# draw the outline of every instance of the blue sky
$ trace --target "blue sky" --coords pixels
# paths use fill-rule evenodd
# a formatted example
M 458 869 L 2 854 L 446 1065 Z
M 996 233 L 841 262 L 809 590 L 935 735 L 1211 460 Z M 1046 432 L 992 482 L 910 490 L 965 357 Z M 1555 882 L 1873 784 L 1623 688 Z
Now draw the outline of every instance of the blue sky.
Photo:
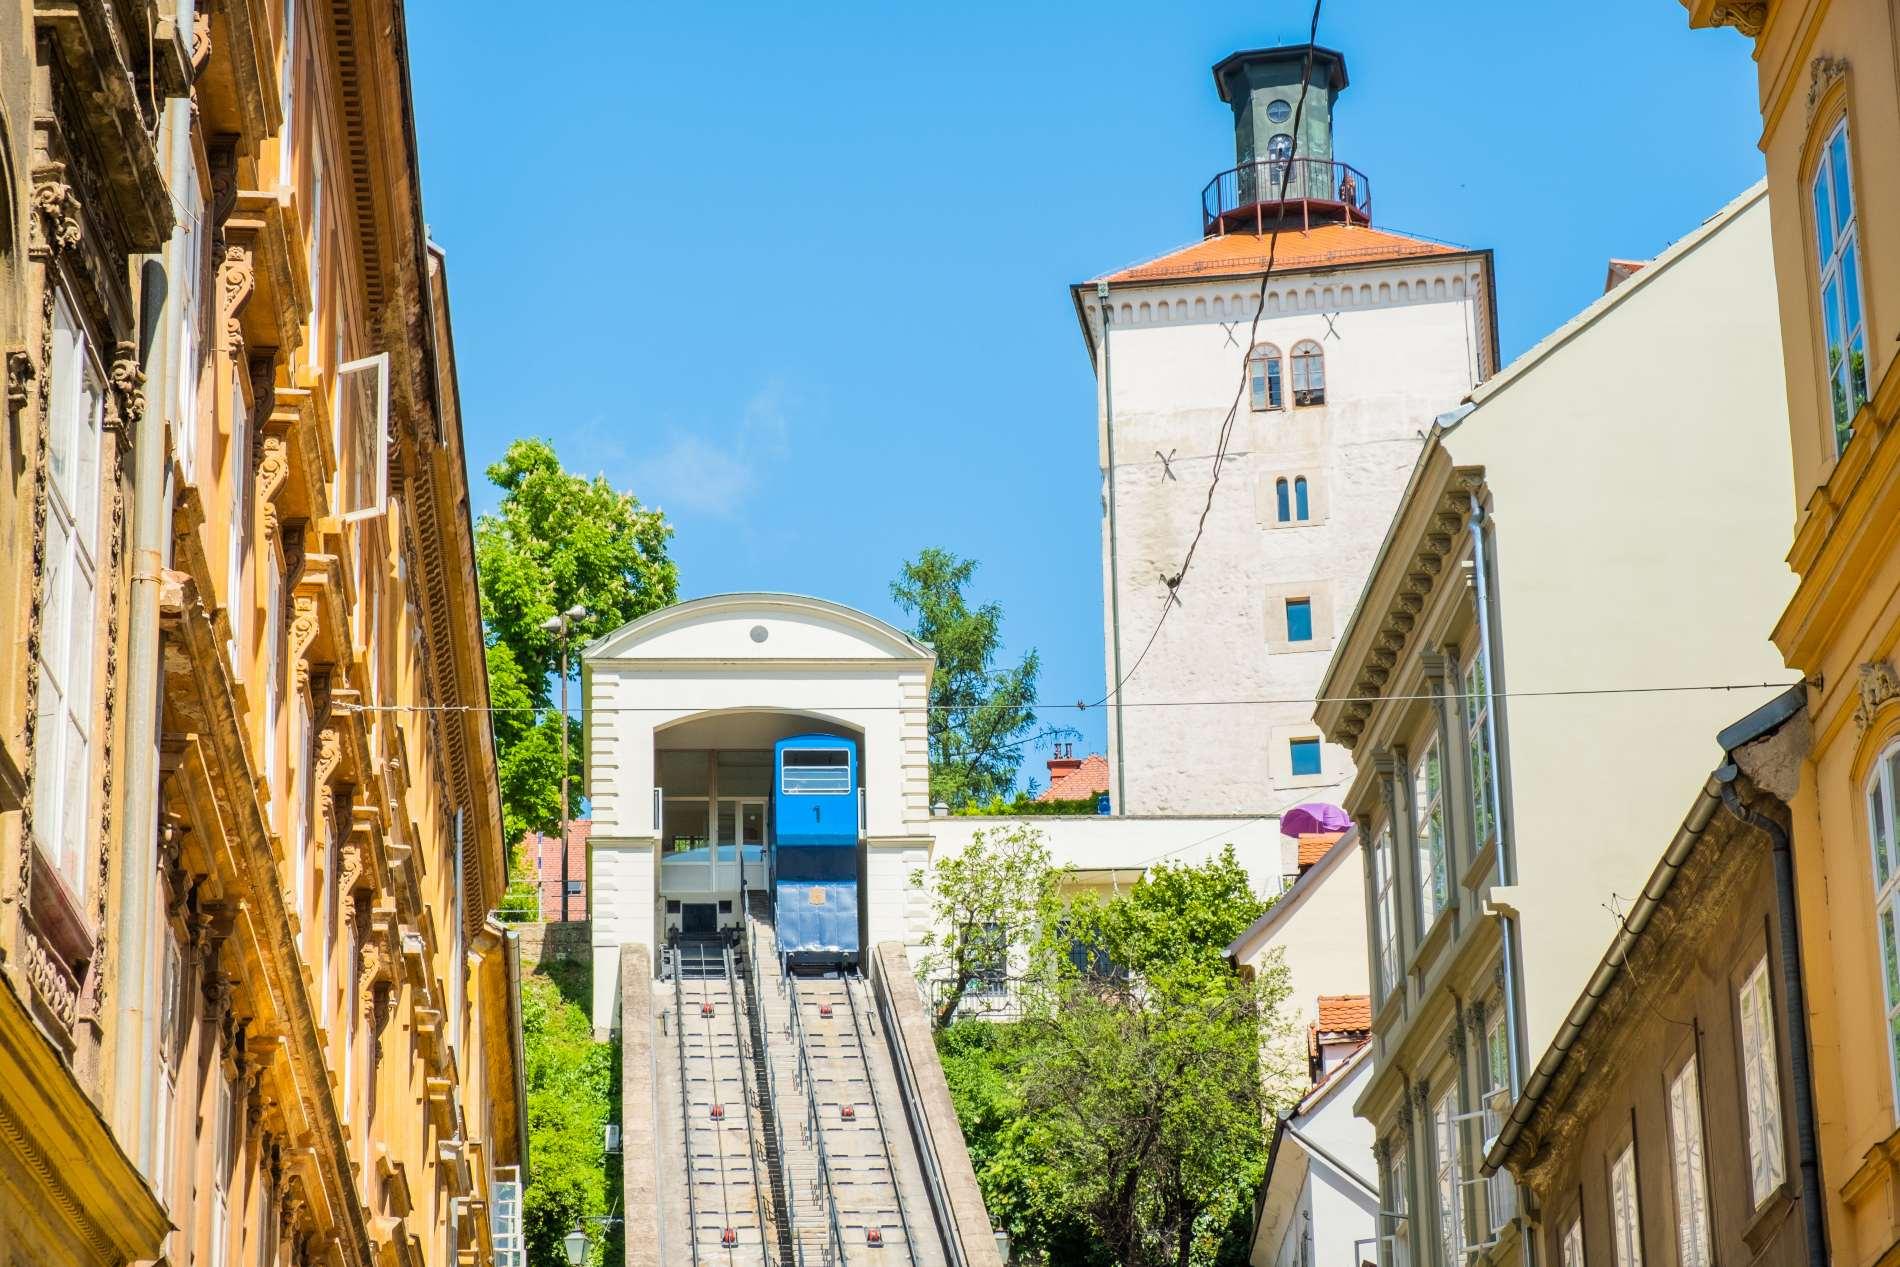
M 1041 650 L 1045 700 L 1098 699 L 1104 689 L 1094 388 L 1066 286 L 1196 238 L 1201 185 L 1232 162 L 1231 112 L 1217 100 L 1208 68 L 1233 49 L 1304 40 L 1306 0 L 1251 4 L 677 5 L 577 3 L 534 13 L 484 0 L 409 0 L 409 24 L 428 222 L 447 255 L 477 511 L 495 500 L 480 471 L 517 435 L 548 435 L 570 468 L 605 474 L 672 517 L 684 594 L 763 588 L 814 593 L 894 619 L 887 586 L 904 559 L 933 543 L 979 559 L 977 597 L 1003 603 L 1010 647 Z M 1691 32 L 1677 0 L 1610 0 L 1590 5 L 1327 0 L 1318 39 L 1346 54 L 1352 84 L 1338 106 L 1336 152 L 1370 177 L 1376 224 L 1496 250 L 1503 354 L 1513 357 L 1600 293 L 1607 257 L 1654 255 L 1760 176 L 1752 63 L 1732 31 Z M 1044 719 L 1080 726 L 1086 747 L 1103 746 L 1102 718 L 1065 709 Z

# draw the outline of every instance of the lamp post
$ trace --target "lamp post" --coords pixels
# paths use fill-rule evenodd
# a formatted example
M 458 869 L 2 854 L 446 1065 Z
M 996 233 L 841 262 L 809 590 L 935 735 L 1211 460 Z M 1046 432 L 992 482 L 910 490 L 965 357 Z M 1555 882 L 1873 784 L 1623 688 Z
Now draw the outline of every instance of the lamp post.
M 565 611 L 544 621 L 541 626 L 544 630 L 558 634 L 560 641 L 560 728 L 561 750 L 560 893 L 559 922 L 567 922 L 569 917 L 568 887 L 569 873 L 569 793 L 568 708 L 568 644 L 570 623 L 586 618 L 589 614 L 582 605 L 577 604 Z M 583 1251 L 585 1238 L 577 1226 L 576 1232 L 569 1236 L 581 1235 Z M 570 1246 L 570 1261 L 578 1263 Z
M 581 1221 L 578 1217 L 574 1228 L 564 1236 L 562 1243 L 566 1258 L 571 1267 L 581 1267 L 586 1257 L 588 1246 L 588 1238 Z

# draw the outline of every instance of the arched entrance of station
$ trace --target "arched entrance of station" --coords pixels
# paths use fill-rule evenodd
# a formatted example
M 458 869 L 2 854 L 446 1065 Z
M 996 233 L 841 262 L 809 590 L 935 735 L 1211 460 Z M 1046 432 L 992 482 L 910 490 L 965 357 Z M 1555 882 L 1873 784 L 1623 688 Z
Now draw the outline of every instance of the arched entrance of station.
M 860 836 L 863 822 L 863 788 L 868 778 L 863 729 L 822 713 L 745 708 L 701 713 L 669 723 L 654 732 L 654 810 L 659 839 L 659 865 L 655 868 L 654 923 L 660 947 L 669 946 L 681 938 L 713 937 L 739 928 L 748 902 L 769 901 L 774 743 L 791 736 L 818 733 L 842 737 L 858 748 Z M 860 897 L 860 929 L 865 918 Z

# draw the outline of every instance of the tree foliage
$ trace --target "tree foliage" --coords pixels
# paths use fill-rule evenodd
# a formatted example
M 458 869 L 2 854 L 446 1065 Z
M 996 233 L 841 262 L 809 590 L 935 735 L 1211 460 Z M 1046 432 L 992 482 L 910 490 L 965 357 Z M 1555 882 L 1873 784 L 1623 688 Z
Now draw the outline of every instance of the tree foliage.
M 569 626 L 569 646 L 574 653 L 588 640 L 677 600 L 677 572 L 666 547 L 673 530 L 660 511 L 643 507 L 632 494 L 613 488 L 602 475 L 591 479 L 565 471 L 549 441 L 533 438 L 515 440 L 486 476 L 503 492 L 496 511 L 477 520 L 477 557 L 506 836 L 517 843 L 530 830 L 559 834 L 561 720 L 553 708 L 561 659 L 561 637 L 542 623 L 578 604 L 591 614 Z M 584 794 L 578 723 L 569 720 L 571 800 Z M 569 677 L 578 678 L 578 656 L 570 654 Z
M 977 829 L 962 852 L 941 858 L 929 870 L 912 873 L 912 885 L 928 890 L 932 907 L 931 930 L 921 938 L 925 951 L 918 965 L 924 978 L 940 984 L 943 994 L 935 1003 L 935 1025 L 949 1025 L 965 995 L 986 973 L 995 971 L 1000 954 L 1006 971 L 1008 946 L 1034 940 L 1040 915 L 1053 897 L 1060 874 L 1052 865 L 1050 853 L 1041 833 L 1031 828 Z
M 1032 647 L 1012 669 L 991 667 L 1001 647 L 1002 608 L 995 602 L 972 607 L 966 593 L 978 563 L 933 546 L 906 563 L 891 589 L 893 600 L 915 621 L 912 634 L 935 649 L 937 664 L 930 689 L 928 735 L 931 798 L 955 808 L 1007 794 L 1013 787 L 1021 759 L 1019 739 L 1036 724 L 1035 701 L 1040 658 Z
M 569 994 L 585 997 L 585 972 L 576 965 L 547 964 L 523 981 L 522 1006 L 528 1122 L 530 1133 L 529 1184 L 524 1199 L 524 1239 L 531 1267 L 568 1267 L 561 1241 L 578 1220 L 595 1218 L 608 1212 L 610 1191 L 617 1188 L 617 1163 L 610 1167 L 604 1149 L 604 1125 L 617 1120 L 618 1044 L 594 1042 L 587 1013 Z M 589 1262 L 596 1265 L 620 1261 L 615 1247 L 594 1234 Z
M 940 1032 L 939 1045 L 986 1200 L 1024 1250 L 1045 1255 L 1050 1264 L 1200 1267 L 1244 1263 L 1252 1194 L 1265 1168 L 1266 1119 L 1294 1088 L 1291 1071 L 1277 1067 L 1287 983 L 1284 967 L 1272 960 L 1250 978 L 1225 960 L 1224 947 L 1264 910 L 1230 848 L 1204 865 L 1158 865 L 1128 893 L 1047 902 L 1022 989 L 1022 1020 L 1006 1026 L 963 1020 Z

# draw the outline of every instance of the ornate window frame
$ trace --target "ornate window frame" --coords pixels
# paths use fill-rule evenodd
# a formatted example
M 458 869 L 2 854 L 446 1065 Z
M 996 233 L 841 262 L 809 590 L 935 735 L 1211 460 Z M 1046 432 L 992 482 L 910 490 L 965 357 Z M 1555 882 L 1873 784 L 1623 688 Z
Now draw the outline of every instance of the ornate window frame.
M 1900 1121 L 1900 820 L 1900 736 L 1894 736 L 1879 750 L 1862 784 L 1867 816 L 1874 945 L 1877 958 L 1876 969 L 1882 983 L 1882 1014 L 1895 1118 Z

